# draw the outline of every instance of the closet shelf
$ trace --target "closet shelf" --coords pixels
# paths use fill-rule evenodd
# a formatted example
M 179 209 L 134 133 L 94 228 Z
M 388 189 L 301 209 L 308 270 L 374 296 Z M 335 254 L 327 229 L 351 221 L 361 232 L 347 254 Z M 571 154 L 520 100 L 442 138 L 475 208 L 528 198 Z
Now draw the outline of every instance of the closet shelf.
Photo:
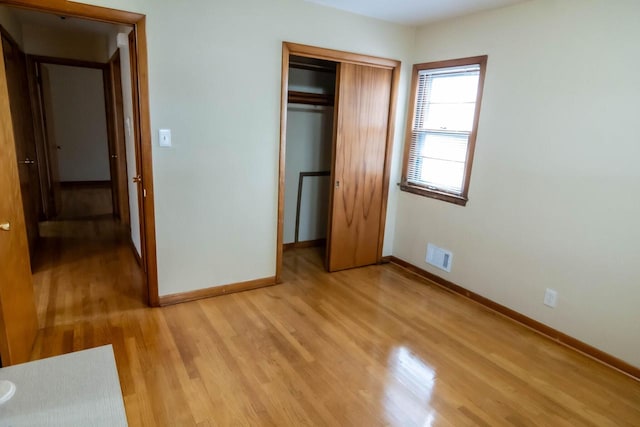
M 311 105 L 332 106 L 334 105 L 334 95 L 313 93 L 294 91 L 288 91 L 288 103 L 305 104 Z

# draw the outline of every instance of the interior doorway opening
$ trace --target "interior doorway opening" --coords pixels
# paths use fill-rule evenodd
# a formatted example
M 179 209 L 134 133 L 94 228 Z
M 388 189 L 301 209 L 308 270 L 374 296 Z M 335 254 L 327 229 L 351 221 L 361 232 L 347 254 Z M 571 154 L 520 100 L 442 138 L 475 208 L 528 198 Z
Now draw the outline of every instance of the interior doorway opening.
M 31 256 L 33 258 L 38 239 L 57 227 L 49 222 L 76 220 L 114 219 L 125 230 L 137 261 L 144 259 L 142 228 L 144 191 L 139 185 L 140 156 L 138 138 L 140 134 L 134 110 L 135 66 L 135 39 L 128 37 L 133 31 L 132 25 L 118 25 L 2 6 L 6 23 L 12 23 L 13 34 L 3 28 L 2 38 L 12 116 L 14 127 L 22 196 Z
M 36 108 L 42 112 L 43 144 L 36 150 L 42 153 L 38 158 L 39 170 L 43 176 L 40 181 L 44 183 L 40 220 L 67 220 L 111 216 L 120 221 L 113 195 L 118 193 L 118 188 L 112 188 L 118 181 L 118 173 L 110 168 L 112 160 L 109 147 L 113 144 L 112 137 L 107 130 L 112 119 L 106 109 L 109 94 L 103 63 L 78 63 L 57 58 L 29 57 L 28 63 L 35 67 L 40 104 Z
M 114 262 L 124 256 L 121 251 L 107 252 L 104 247 L 116 248 L 104 239 L 119 245 L 122 227 L 126 227 L 142 276 L 134 279 L 139 295 L 133 295 L 138 304 L 158 305 L 157 276 L 153 200 L 145 25 L 145 15 L 68 2 L 38 5 L 28 0 L 12 2 L 11 6 L 0 5 L 0 22 L 2 30 L 2 71 L 0 75 L 0 119 L 3 123 L 0 145 L 4 154 L 0 158 L 0 186 L 7 198 L 0 206 L 4 234 L 0 244 L 1 265 L 0 296 L 0 355 L 2 366 L 27 361 L 38 330 L 49 317 L 38 323 L 30 266 L 54 265 L 56 260 L 68 264 L 86 256 L 94 262 Z M 102 131 L 97 133 L 94 126 L 83 139 L 100 140 L 100 165 L 88 159 L 88 154 L 70 150 L 60 159 L 55 156 L 73 145 L 67 135 L 56 135 L 55 126 L 59 124 L 60 106 L 46 111 L 46 103 L 55 104 L 52 87 L 46 86 L 60 69 L 92 69 L 99 86 L 76 88 L 81 96 L 89 97 L 89 92 L 101 99 Z M 67 114 L 71 130 L 77 130 L 88 123 L 89 107 L 85 106 L 75 113 Z M 93 240 L 90 250 L 66 250 L 68 237 Z M 49 237 L 46 250 L 53 258 L 42 263 L 36 256 L 36 245 Z M 109 183 L 97 202 L 85 186 Z M 63 203 L 62 189 L 69 190 L 72 208 Z M 90 269 L 83 269 L 82 280 L 92 282 Z M 76 33 L 61 36 L 56 33 L 71 26 Z M 96 57 L 79 57 L 72 52 L 97 53 Z M 119 282 L 126 301 L 132 301 L 128 290 Z M 67 78 L 67 83 L 78 83 L 82 78 Z M 53 302 L 59 290 L 51 288 Z M 66 278 L 68 284 L 73 285 L 75 278 Z M 101 174 L 94 179 L 91 175 L 99 170 Z M 130 93 L 128 103 L 125 85 Z M 83 169 L 85 176 L 76 175 Z M 106 208 L 101 213 L 100 203 Z

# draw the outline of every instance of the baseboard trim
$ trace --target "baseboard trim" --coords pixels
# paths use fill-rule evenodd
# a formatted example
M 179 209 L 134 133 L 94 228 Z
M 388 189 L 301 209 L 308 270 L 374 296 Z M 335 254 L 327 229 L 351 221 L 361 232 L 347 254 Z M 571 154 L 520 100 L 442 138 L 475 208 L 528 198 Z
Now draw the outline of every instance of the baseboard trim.
M 288 243 L 283 244 L 283 249 L 284 251 L 292 249 L 315 247 L 324 245 L 326 243 L 326 239 L 319 239 L 313 240 L 303 241 Z
M 242 282 L 219 286 L 187 292 L 165 295 L 159 297 L 159 302 L 160 306 L 166 306 L 186 302 L 233 293 L 272 286 L 276 284 L 275 276 Z
M 581 353 L 595 360 L 619 371 L 631 377 L 636 380 L 640 381 L 640 369 L 618 358 L 570 336 L 489 299 L 412 264 L 394 256 L 383 257 L 383 262 L 388 261 L 444 288 L 482 305 L 554 341 Z

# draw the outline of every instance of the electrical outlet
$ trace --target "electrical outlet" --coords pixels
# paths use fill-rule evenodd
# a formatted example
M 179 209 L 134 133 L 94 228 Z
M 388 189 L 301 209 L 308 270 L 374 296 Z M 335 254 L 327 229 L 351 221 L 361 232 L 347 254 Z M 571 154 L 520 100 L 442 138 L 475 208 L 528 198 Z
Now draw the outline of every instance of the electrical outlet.
M 558 296 L 557 291 L 549 288 L 547 288 L 545 292 L 544 300 L 544 304 L 554 309 L 557 305 L 557 298 Z

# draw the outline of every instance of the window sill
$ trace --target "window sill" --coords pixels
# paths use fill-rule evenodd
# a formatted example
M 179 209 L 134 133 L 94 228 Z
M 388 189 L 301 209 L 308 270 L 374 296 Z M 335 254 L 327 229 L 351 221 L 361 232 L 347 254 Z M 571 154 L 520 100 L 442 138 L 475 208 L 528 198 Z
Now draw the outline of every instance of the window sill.
M 400 190 L 407 192 L 452 203 L 458 205 L 462 206 L 466 206 L 468 199 L 465 197 L 444 192 L 435 190 L 431 190 L 426 188 L 408 184 L 404 183 L 400 185 Z

